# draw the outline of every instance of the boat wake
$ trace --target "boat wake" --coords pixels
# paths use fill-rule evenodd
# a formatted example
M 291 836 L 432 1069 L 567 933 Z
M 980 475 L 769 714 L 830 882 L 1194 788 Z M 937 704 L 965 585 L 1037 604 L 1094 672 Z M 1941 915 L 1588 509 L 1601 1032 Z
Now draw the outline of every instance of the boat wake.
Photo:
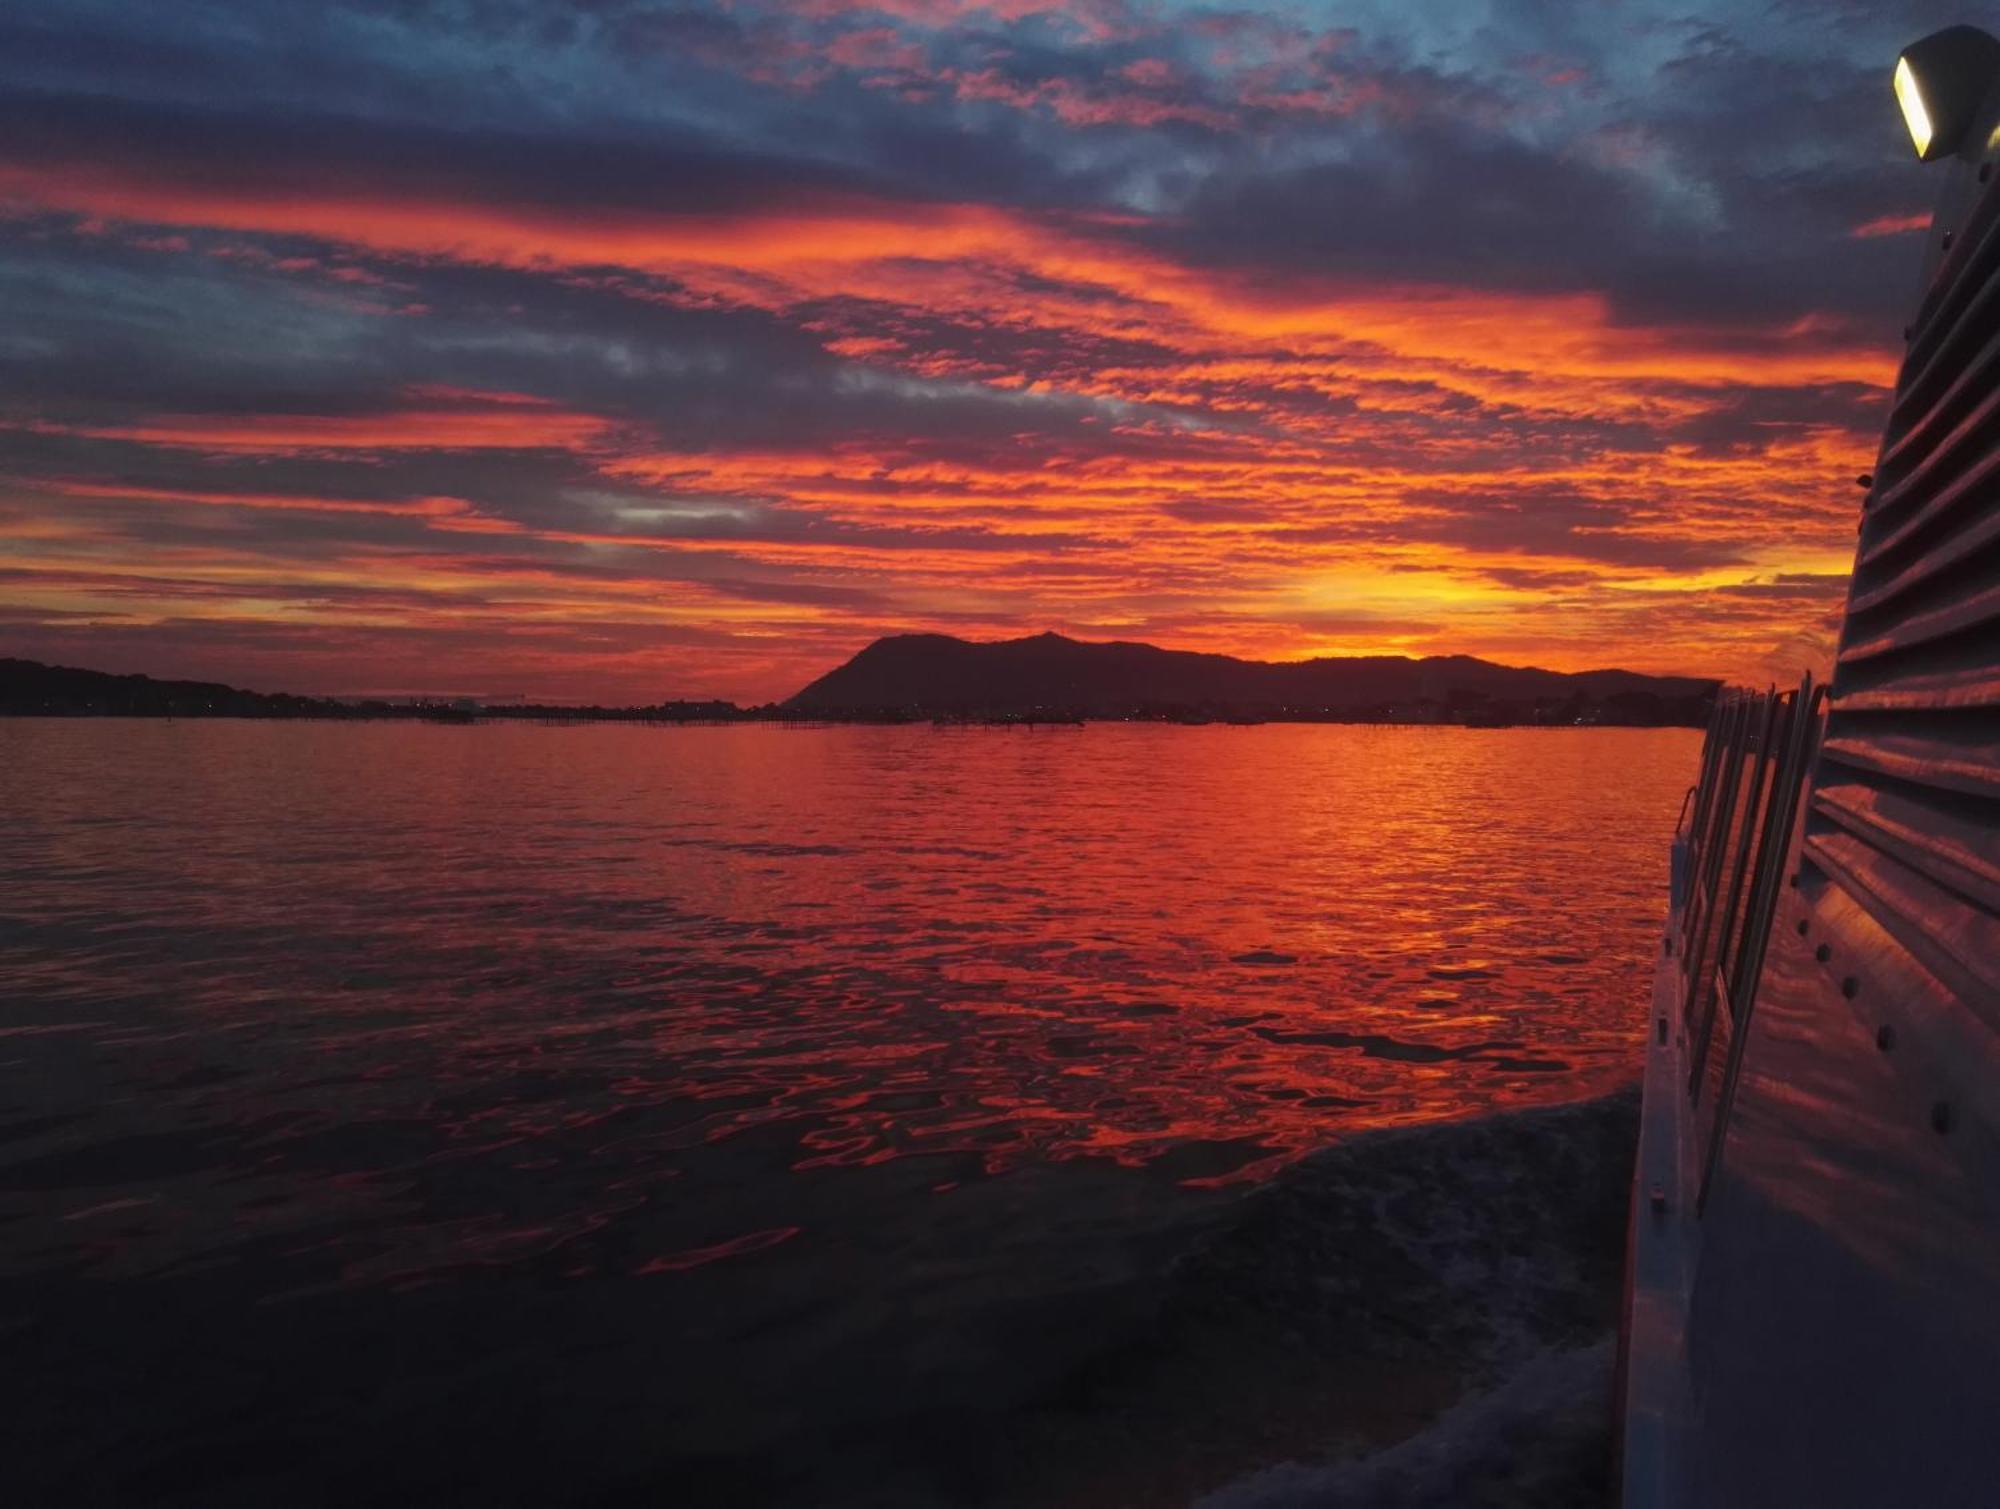
M 1094 1358 L 1028 1414 L 1009 1454 L 1028 1479 L 997 1501 L 1059 1505 L 1201 1503 L 1207 1509 L 1291 1509 L 1295 1506 L 1557 1505 L 1605 1502 L 1611 1467 L 1610 1380 L 1637 1109 L 1634 1090 L 1587 1102 L 1366 1134 L 1309 1157 L 1230 1207 L 1166 1273 L 1162 1297 L 1140 1335 Z
M 1530 1505 L 1550 1509 L 1607 1504 L 1608 1411 L 1616 1337 L 1607 1335 L 1591 1346 L 1541 1352 L 1494 1387 L 1474 1393 L 1414 1437 L 1356 1459 L 1322 1466 L 1282 1463 L 1201 1498 L 1200 1509 L 1421 1509 L 1447 1505 L 1483 1509 Z

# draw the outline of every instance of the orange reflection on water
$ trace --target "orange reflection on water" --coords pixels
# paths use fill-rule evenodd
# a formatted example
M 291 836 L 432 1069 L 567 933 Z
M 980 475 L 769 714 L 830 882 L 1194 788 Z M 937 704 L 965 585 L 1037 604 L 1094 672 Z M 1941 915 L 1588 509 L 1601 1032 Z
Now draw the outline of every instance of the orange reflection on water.
M 1354 1130 L 1590 1095 L 1630 1076 L 1671 825 L 1696 737 L 1688 731 L 1098 726 L 1061 732 L 848 728 L 576 728 L 13 723 L 5 865 L 18 881 L 6 968 L 23 1039 L 47 1065 L 44 1112 L 74 1118 L 59 1147 L 81 1148 L 136 1116 L 153 1139 L 203 1132 L 173 1219 L 151 1206 L 106 1265 L 226 1247 L 245 1229 L 319 1228 L 355 1283 L 559 1250 L 634 1270 L 809 1221 L 787 1203 L 788 1184 L 918 1160 L 925 1191 L 1080 1158 L 1190 1186 L 1253 1179 Z M 738 1217 L 667 1218 L 639 1253 L 591 1257 L 592 1243 L 639 1205 L 675 1209 L 682 1180 L 758 1189 Z M 506 1189 L 497 1212 L 457 1196 L 474 1169 Z

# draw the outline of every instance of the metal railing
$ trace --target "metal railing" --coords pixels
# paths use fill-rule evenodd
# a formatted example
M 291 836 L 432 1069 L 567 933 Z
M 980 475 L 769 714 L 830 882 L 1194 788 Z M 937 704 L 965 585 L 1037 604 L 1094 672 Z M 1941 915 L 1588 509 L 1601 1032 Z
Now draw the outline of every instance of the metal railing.
M 1681 1017 L 1689 1045 L 1685 1091 L 1696 1112 L 1703 1171 L 1696 1209 L 1703 1209 L 1720 1160 L 1780 886 L 1793 847 L 1805 778 L 1813 756 L 1825 690 L 1808 673 L 1795 691 L 1727 689 L 1718 696 L 1704 745 L 1700 774 L 1682 835 L 1685 846 L 1677 937 Z M 1719 1038 L 1727 1042 L 1726 1058 L 1711 1072 L 1710 1057 Z M 1700 1119 L 1705 1087 L 1715 1081 L 1705 1127 Z

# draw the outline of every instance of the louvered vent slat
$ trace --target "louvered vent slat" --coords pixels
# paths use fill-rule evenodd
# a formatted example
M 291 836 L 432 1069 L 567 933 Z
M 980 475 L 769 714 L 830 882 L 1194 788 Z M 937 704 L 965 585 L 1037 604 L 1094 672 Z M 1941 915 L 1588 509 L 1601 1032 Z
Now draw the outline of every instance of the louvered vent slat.
M 1854 731 L 1855 724 L 1842 720 L 1829 726 L 1829 734 L 1821 748 L 1822 758 L 1854 769 L 2000 801 L 2000 740 L 1989 737 L 1982 743 L 1946 743 L 1909 733 Z
M 1922 504 L 1899 519 L 1884 525 L 1871 520 L 1856 565 L 1864 571 L 1873 570 L 1888 554 L 1900 550 L 1916 536 L 1929 530 L 1946 516 L 1961 508 L 1977 508 L 2000 471 L 2000 448 L 1986 454 L 1946 486 L 1928 495 Z
M 1989 190 L 1959 228 L 1919 311 L 1863 525 L 1817 769 L 1806 808 L 1800 862 L 1852 896 L 1927 971 L 2000 1031 L 2000 196 Z
M 1988 1028 L 2000 1032 L 2000 923 L 1989 910 L 1973 906 L 1914 871 L 1886 859 L 1883 851 L 1843 830 L 1831 827 L 1807 837 L 1803 856 L 1848 890 L 1917 960 L 1981 1018 Z
M 1898 552 L 1897 560 L 1882 560 L 1891 547 L 1886 544 L 1858 565 L 1849 613 L 1873 612 L 1936 575 L 1972 558 L 2000 540 L 2000 511 L 1975 512 L 1983 488 L 2000 483 L 2000 451 L 1994 452 L 1976 470 L 1930 501 L 1900 534 L 1897 545 L 1913 543 L 1920 548 Z M 1962 508 L 1971 514 L 1958 529 L 1950 513 Z
M 1989 389 L 1928 447 L 1910 456 L 1901 471 L 1878 479 L 1882 484 L 1871 500 L 1870 524 L 1911 513 L 1990 455 L 1996 440 L 2000 440 L 2000 390 Z
M 1972 361 L 1960 369 L 1935 402 L 1919 412 L 1912 412 L 1909 427 L 1897 441 L 1884 449 L 1877 475 L 1889 478 L 1899 477 L 1994 391 L 1993 375 L 2000 366 L 2000 291 L 1995 292 L 1967 314 L 1980 320 L 1986 328 L 1968 333 L 1959 345 L 1969 345 L 1975 338 L 1986 338 Z M 1963 356 L 1963 352 L 1954 348 L 1940 357 Z
M 1917 410 L 1930 402 L 1939 376 L 1965 361 L 1962 354 L 1952 358 L 1953 347 L 1962 349 L 1971 310 L 1993 285 L 1995 267 L 2000 265 L 2000 203 L 1989 193 L 1983 196 L 1956 238 L 1956 245 L 1920 305 L 1890 422 L 1889 435 L 1891 442 L 1907 429 Z
M 2000 682 L 1990 669 L 1990 649 L 1974 635 L 1954 646 L 1927 654 L 1923 668 L 1911 669 L 1894 655 L 1853 665 L 1839 706 L 1844 713 L 1873 712 L 1950 711 L 2000 707 Z
M 2000 833 L 1966 825 L 1966 812 L 1953 810 L 1924 788 L 1879 788 L 1851 780 L 1824 785 L 1814 794 L 1813 809 L 1859 838 L 1889 852 L 1911 868 L 1991 909 L 2000 909 Z
M 1974 569 L 1954 572 L 1955 581 L 1930 583 L 1930 589 L 1920 597 L 1921 610 L 1877 622 L 1871 615 L 1856 615 L 1849 621 L 1852 638 L 1839 657 L 1845 662 L 1901 651 L 1906 653 L 1915 647 L 1990 625 L 2000 614 L 2000 558 L 1987 557 L 1972 563 Z
M 1915 376 L 1907 376 L 1894 405 L 1888 432 L 1897 448 L 1903 445 L 1952 384 L 1951 378 L 1964 362 L 1964 347 L 1980 333 L 1990 333 L 2000 322 L 2000 282 L 1981 280 L 1966 306 L 1963 320 L 1946 328 L 1946 339 L 1927 348 L 1920 370 L 1905 368 Z

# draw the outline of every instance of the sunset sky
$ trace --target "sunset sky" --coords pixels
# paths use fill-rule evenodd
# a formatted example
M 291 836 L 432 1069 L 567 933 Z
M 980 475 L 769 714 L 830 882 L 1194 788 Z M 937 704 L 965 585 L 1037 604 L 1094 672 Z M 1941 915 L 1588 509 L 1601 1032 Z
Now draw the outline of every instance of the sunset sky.
M 1836 610 L 1936 180 L 1912 159 L 1887 84 L 1897 47 L 1964 12 L 1927 4 L 1604 1 L 1257 6 L 930 0 L 672 5 L 633 0 L 11 1 L 0 18 L 0 654 L 305 692 L 424 691 L 589 700 L 784 696 L 880 634 L 926 628 L 984 639 L 1047 630 L 1257 656 L 1465 652 L 1513 663 L 1760 676 L 1784 667 Z

